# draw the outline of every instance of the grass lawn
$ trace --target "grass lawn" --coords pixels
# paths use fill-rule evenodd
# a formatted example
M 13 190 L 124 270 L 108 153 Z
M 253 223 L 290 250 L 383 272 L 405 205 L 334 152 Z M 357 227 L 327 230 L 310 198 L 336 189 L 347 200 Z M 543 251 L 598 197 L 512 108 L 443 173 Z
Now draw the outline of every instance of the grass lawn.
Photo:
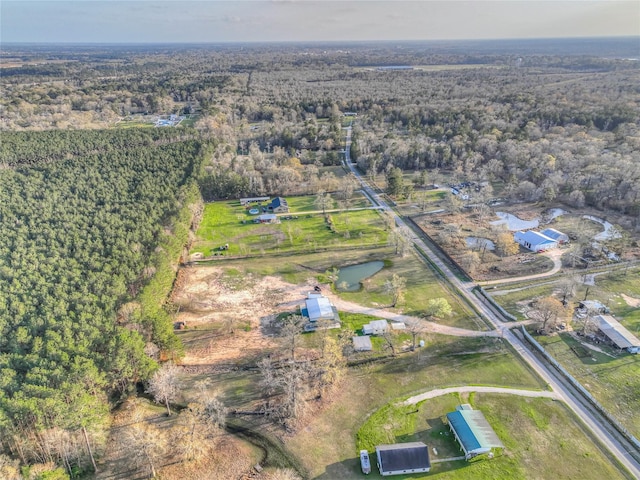
M 638 413 L 640 409 L 640 355 L 620 354 L 615 358 L 588 349 L 589 356 L 579 358 L 571 348 L 579 344 L 567 332 L 559 335 L 550 337 L 542 336 L 536 338 L 557 361 L 558 361 L 616 418 L 636 437 L 640 437 L 640 417 Z
M 227 255 L 247 255 L 267 253 L 304 252 L 311 252 L 329 247 L 342 248 L 382 245 L 386 243 L 387 233 L 380 215 L 374 210 L 343 211 L 330 213 L 333 231 L 322 214 L 305 213 L 318 208 L 313 205 L 315 196 L 287 198 L 290 208 L 290 214 L 299 218 L 286 220 L 282 219 L 280 224 L 260 224 L 252 223 L 256 216 L 251 215 L 236 201 L 208 203 L 205 207 L 204 215 L 197 232 L 197 237 L 193 245 L 192 253 L 198 252 L 207 257 L 215 253 Z M 229 251 L 220 251 L 219 247 L 229 243 Z
M 308 280 L 318 281 L 318 277 L 324 277 L 324 273 L 331 268 L 350 265 L 377 260 L 383 260 L 393 254 L 393 250 L 385 244 L 370 248 L 343 250 L 334 250 L 304 253 L 300 255 L 280 256 L 268 256 L 257 258 L 248 258 L 228 259 L 224 263 L 231 275 L 241 279 L 246 277 L 243 273 L 250 273 L 257 276 L 277 275 L 289 283 L 298 284 L 304 283 Z M 241 283 L 237 288 L 242 288 Z
M 611 463 L 581 430 L 575 418 L 563 404 L 549 399 L 534 399 L 505 394 L 472 393 L 468 394 L 451 394 L 424 401 L 417 405 L 404 406 L 391 403 L 386 405 L 371 416 L 359 431 L 357 449 L 365 448 L 374 453 L 377 444 L 420 441 L 429 445 L 431 460 L 459 457 L 462 453 L 446 422 L 446 413 L 453 411 L 459 403 L 471 403 L 474 408 L 482 411 L 504 444 L 506 449 L 497 449 L 495 459 L 478 458 L 471 462 L 459 461 L 432 464 L 431 473 L 397 476 L 401 479 L 426 478 L 451 479 L 487 479 L 491 478 L 522 479 L 579 478 L 583 479 L 624 478 Z M 372 478 L 382 478 L 375 467 Z M 559 470 L 558 458 L 563 459 Z
M 580 237 L 592 238 L 596 235 L 604 230 L 604 228 L 600 223 L 585 219 L 580 215 L 561 215 L 560 217 L 556 217 L 551 223 L 549 227 L 556 229 L 569 235 L 573 235 Z
M 396 201 L 396 204 L 398 211 L 401 215 L 410 216 L 420 215 L 430 211 L 441 209 L 441 204 L 447 193 L 445 190 L 427 189 L 428 190 L 416 189 L 413 193 L 410 199 Z
M 445 298 L 453 308 L 452 315 L 438 319 L 438 323 L 469 329 L 487 329 L 486 325 L 454 294 L 444 285 L 439 280 L 435 273 L 423 264 L 421 260 L 413 253 L 404 257 L 396 256 L 389 257 L 392 264 L 391 268 L 385 268 L 373 276 L 363 282 L 363 288 L 356 292 L 338 292 L 341 298 L 364 305 L 379 308 L 387 306 L 391 303 L 391 295 L 385 291 L 385 284 L 395 273 L 406 280 L 405 299 L 397 308 L 405 314 L 416 316 L 423 315 L 428 300 L 436 298 Z
M 558 288 L 557 282 L 541 279 L 539 284 L 531 284 L 522 286 L 518 285 L 506 285 L 498 287 L 496 291 L 490 286 L 484 288 L 488 294 L 492 296 L 495 301 L 510 313 L 514 315 L 520 320 L 525 320 L 526 318 L 523 313 L 523 309 L 530 301 L 552 295 L 553 291 Z
M 426 347 L 412 354 L 404 354 L 384 364 L 372 364 L 351 369 L 331 404 L 314 415 L 309 424 L 287 440 L 287 446 L 308 467 L 312 478 L 334 479 L 350 479 L 358 476 L 359 466 L 357 458 L 356 434 L 371 415 L 390 402 L 431 389 L 469 384 L 506 386 L 531 389 L 545 388 L 499 339 L 463 339 L 434 335 Z

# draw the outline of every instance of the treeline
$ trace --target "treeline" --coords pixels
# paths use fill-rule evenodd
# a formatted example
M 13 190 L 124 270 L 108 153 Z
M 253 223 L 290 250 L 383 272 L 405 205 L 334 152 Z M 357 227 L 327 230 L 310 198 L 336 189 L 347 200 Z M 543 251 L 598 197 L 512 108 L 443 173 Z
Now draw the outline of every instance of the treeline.
M 20 166 L 31 166 L 43 162 L 47 162 L 99 153 L 104 154 L 136 148 L 151 147 L 157 144 L 172 143 L 179 139 L 186 139 L 195 137 L 195 132 L 188 130 L 178 132 L 174 130 L 157 128 L 148 130 L 134 129 L 118 129 L 107 131 L 59 131 L 53 130 L 38 132 L 23 131 L 19 132 L 2 132 L 2 146 L 0 150 L 0 165 L 13 167 Z
M 0 446 L 26 463 L 54 461 L 66 467 L 69 472 L 87 467 L 89 448 L 103 445 L 110 401 L 117 400 L 154 371 L 156 359 L 179 355 L 182 348 L 174 335 L 165 304 L 199 196 L 195 176 L 200 171 L 205 148 L 198 139 L 182 140 L 179 132 L 157 134 L 155 131 L 126 132 L 131 140 L 130 147 L 120 134 L 107 132 L 51 132 L 30 134 L 71 146 L 83 154 L 35 165 L 26 146 L 19 155 L 7 152 L 16 142 L 0 146 L 2 158 L 12 157 L 16 167 L 0 170 L 0 319 Z M 41 139 L 33 143 L 34 153 L 47 151 Z M 88 153 L 82 145 L 89 145 L 100 153 Z

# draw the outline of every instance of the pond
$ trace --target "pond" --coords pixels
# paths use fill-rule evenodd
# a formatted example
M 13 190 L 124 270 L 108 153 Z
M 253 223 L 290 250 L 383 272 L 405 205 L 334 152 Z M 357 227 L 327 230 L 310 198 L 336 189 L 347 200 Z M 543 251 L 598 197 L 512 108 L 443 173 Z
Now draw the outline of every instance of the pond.
M 379 261 L 373 261 L 339 269 L 338 278 L 336 282 L 336 285 L 339 290 L 346 291 L 356 291 L 360 289 L 362 280 L 372 276 L 383 268 L 385 262 Z
M 490 222 L 493 225 L 507 225 L 508 230 L 515 231 L 532 229 L 538 227 L 539 223 L 538 219 L 529 221 L 521 219 L 514 215 L 508 213 L 502 212 L 496 212 L 496 214 L 501 220 Z
M 465 239 L 467 246 L 473 250 L 478 249 L 476 250 L 481 250 L 484 248 L 491 251 L 495 250 L 495 246 L 494 242 L 486 238 L 478 237 L 466 237 Z

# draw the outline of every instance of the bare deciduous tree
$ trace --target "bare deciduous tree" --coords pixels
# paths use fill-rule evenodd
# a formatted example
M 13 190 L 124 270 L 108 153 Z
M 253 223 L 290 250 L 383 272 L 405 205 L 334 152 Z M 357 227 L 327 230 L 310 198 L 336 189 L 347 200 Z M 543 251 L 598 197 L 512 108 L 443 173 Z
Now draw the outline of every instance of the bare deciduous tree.
M 541 299 L 536 303 L 535 310 L 542 323 L 541 328 L 545 332 L 548 326 L 550 329 L 554 328 L 559 320 L 565 316 L 566 310 L 561 301 L 553 297 L 546 297 Z
M 164 431 L 152 424 L 143 422 L 139 422 L 128 427 L 123 437 L 122 446 L 130 455 L 132 461 L 136 468 L 141 468 L 146 470 L 153 479 L 157 476 L 157 468 L 161 460 L 166 453 L 167 445 L 167 440 Z
M 398 276 L 397 274 L 393 274 L 391 279 L 387 280 L 384 287 L 386 293 L 392 295 L 392 302 L 390 306 L 393 308 L 399 303 L 403 300 L 406 284 L 406 280 L 402 277 Z
M 151 394 L 156 402 L 164 404 L 167 409 L 168 416 L 172 414 L 170 406 L 171 402 L 175 401 L 179 393 L 179 380 L 178 376 L 180 369 L 173 364 L 165 364 L 155 373 L 149 381 L 147 392 Z
M 412 337 L 412 345 L 411 350 L 414 351 L 416 347 L 416 342 L 417 336 L 425 332 L 426 330 L 424 324 L 420 320 L 415 319 L 404 322 L 406 326 L 406 330 Z

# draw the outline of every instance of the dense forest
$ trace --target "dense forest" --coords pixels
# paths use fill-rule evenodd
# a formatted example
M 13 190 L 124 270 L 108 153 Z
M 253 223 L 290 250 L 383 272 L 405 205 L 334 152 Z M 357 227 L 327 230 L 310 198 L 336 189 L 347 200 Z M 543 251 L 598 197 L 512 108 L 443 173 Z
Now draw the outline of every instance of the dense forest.
M 197 202 L 198 192 L 194 180 L 203 159 L 203 145 L 189 131 L 123 130 L 119 131 L 4 133 L 0 155 L 7 166 L 0 176 L 0 305 L 0 429 L 3 447 L 26 462 L 55 460 L 82 468 L 88 462 L 82 434 L 88 432 L 87 444 L 100 443 L 108 422 L 109 403 L 126 394 L 155 369 L 155 359 L 179 355 L 180 349 L 164 302 L 170 290 L 192 216 L 192 205 Z

